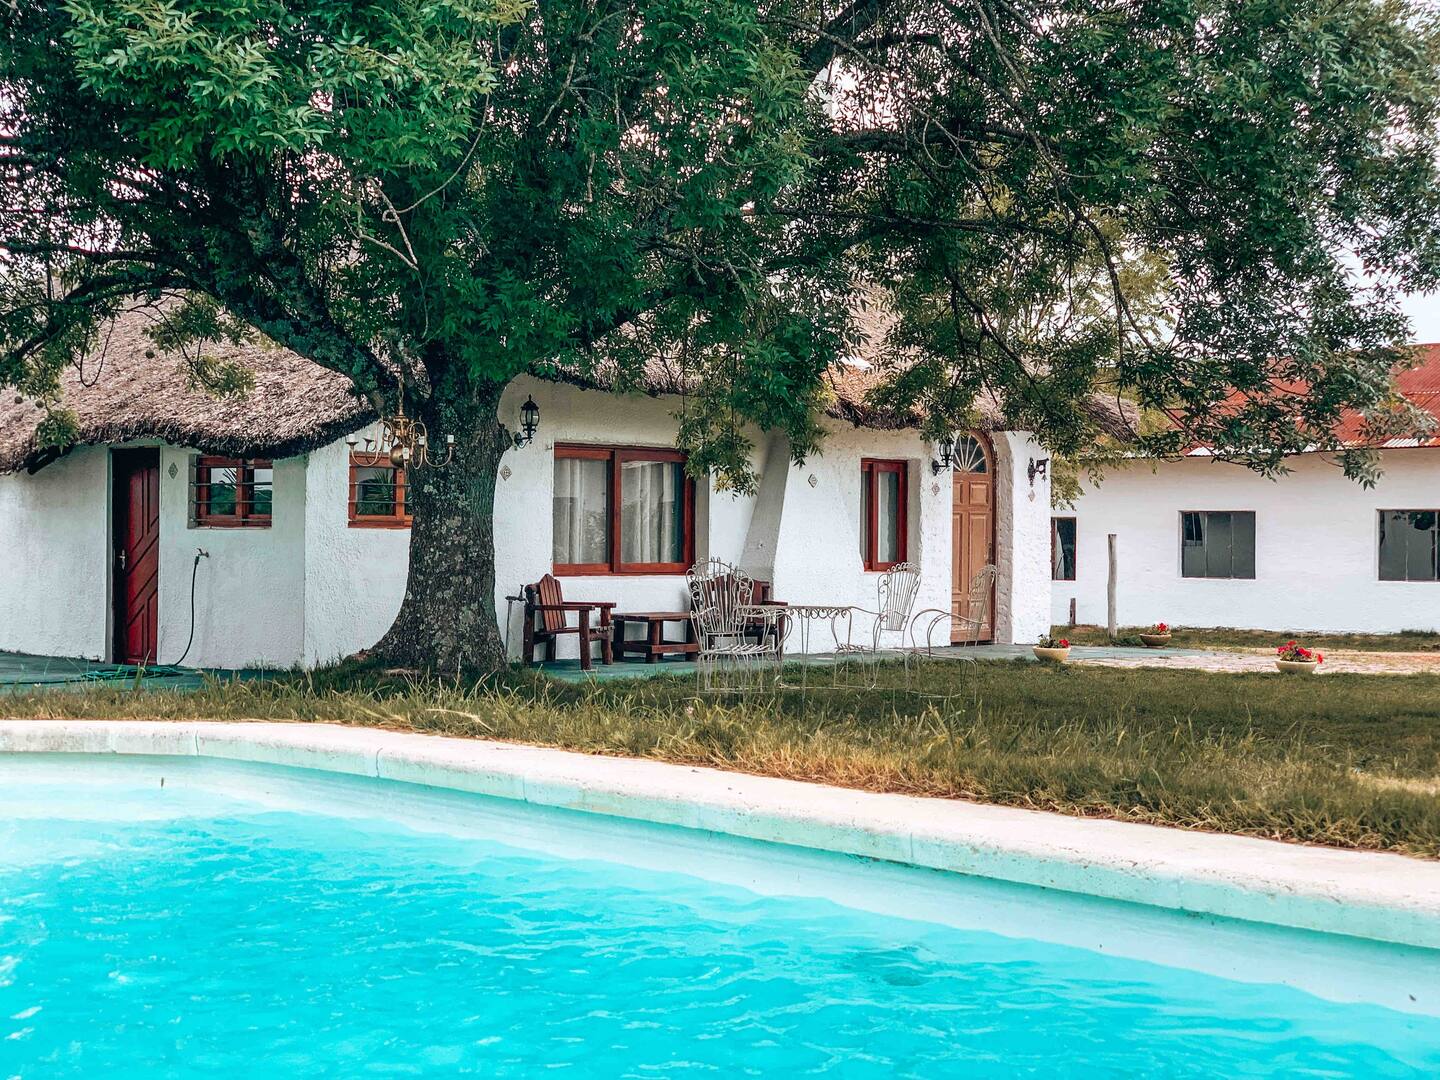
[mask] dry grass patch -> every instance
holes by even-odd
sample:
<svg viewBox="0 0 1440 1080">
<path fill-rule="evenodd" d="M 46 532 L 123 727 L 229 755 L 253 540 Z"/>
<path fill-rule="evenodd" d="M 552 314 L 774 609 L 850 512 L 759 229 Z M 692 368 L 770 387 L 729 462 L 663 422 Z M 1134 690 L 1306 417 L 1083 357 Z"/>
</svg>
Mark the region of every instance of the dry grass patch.
<svg viewBox="0 0 1440 1080">
<path fill-rule="evenodd" d="M 518 741 L 594 753 L 625 755 L 874 790 L 975 800 L 1075 814 L 1440 857 L 1440 678 L 1331 675 L 1301 682 L 1273 675 L 1085 668 L 992 662 L 934 665 L 925 675 L 928 699 L 905 693 L 900 670 L 886 670 L 881 689 L 812 692 L 805 704 L 794 694 L 729 702 L 697 697 L 692 679 L 670 677 L 582 686 L 555 683 L 523 673 L 487 680 L 402 679 L 354 667 L 252 683 L 212 683 L 193 693 L 161 691 L 134 693 L 103 687 L 7 697 L 3 711 L 10 716 L 301 721 L 349 724 Z"/>
</svg>

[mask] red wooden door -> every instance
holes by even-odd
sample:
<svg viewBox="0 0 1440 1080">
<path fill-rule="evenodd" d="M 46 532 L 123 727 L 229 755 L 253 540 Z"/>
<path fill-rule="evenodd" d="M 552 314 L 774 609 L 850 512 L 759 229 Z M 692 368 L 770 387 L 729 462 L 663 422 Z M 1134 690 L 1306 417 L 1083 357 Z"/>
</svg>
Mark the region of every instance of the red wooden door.
<svg viewBox="0 0 1440 1080">
<path fill-rule="evenodd" d="M 957 440 L 956 457 L 953 473 L 952 610 L 964 616 L 969 609 L 969 589 L 971 581 L 982 568 L 994 561 L 994 538 L 995 520 L 993 458 L 983 437 L 978 435 L 962 436 Z M 993 637 L 993 595 L 985 610 L 985 623 L 979 634 L 979 641 L 990 641 Z"/>
<path fill-rule="evenodd" d="M 113 453 L 115 661 L 126 663 L 153 663 L 156 659 L 158 627 L 159 502 L 159 450 L 128 450 Z"/>
</svg>

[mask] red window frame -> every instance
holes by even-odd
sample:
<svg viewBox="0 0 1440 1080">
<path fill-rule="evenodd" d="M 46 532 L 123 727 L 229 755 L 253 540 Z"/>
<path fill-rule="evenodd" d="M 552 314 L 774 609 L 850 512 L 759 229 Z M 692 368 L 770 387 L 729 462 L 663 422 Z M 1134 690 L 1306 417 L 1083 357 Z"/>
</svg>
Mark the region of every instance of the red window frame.
<svg viewBox="0 0 1440 1080">
<path fill-rule="evenodd" d="M 254 474 L 257 469 L 271 470 L 271 504 L 273 509 L 274 487 L 273 462 L 263 459 L 239 459 L 214 456 L 201 456 L 196 461 L 191 503 L 193 523 L 199 527 L 216 527 L 235 528 L 256 527 L 265 528 L 271 526 L 272 514 L 254 511 Z M 234 469 L 236 473 L 236 502 L 234 514 L 219 514 L 210 512 L 211 471 L 216 469 Z"/>
<path fill-rule="evenodd" d="M 865 571 L 886 571 L 908 558 L 908 463 L 902 460 L 864 458 L 861 462 L 862 486 L 862 516 L 868 513 L 868 520 L 861 521 L 862 549 L 862 560 Z M 898 487 L 896 533 L 898 559 L 888 562 L 878 559 L 878 508 L 879 476 L 892 472 L 898 476 Z"/>
<path fill-rule="evenodd" d="M 352 453 L 349 462 L 348 506 L 347 510 L 348 524 L 350 528 L 411 528 L 413 516 L 405 510 L 408 480 L 404 468 L 395 466 L 386 461 L 371 463 L 360 455 Z M 386 469 L 394 473 L 394 500 L 390 514 L 360 514 L 358 507 L 358 480 L 357 473 L 358 469 Z"/>
<path fill-rule="evenodd" d="M 695 481 L 686 475 L 681 489 L 682 505 L 682 540 L 683 558 L 680 562 L 624 563 L 621 559 L 621 501 L 619 497 L 622 463 L 629 461 L 674 462 L 683 466 L 687 459 L 683 452 L 671 449 L 628 446 L 601 446 L 581 444 L 556 444 L 554 458 L 600 460 L 608 463 L 606 490 L 608 528 L 607 542 L 609 561 L 601 563 L 553 563 L 553 572 L 558 576 L 602 576 L 682 574 L 694 563 L 695 507 Z"/>
</svg>

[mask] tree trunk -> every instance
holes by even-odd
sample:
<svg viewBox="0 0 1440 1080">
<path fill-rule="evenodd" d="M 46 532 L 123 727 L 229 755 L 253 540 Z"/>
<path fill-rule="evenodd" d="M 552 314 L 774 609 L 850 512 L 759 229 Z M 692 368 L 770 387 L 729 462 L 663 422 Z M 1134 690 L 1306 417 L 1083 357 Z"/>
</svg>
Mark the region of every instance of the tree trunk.
<svg viewBox="0 0 1440 1080">
<path fill-rule="evenodd" d="M 412 516 L 408 573 L 403 602 L 394 623 L 371 652 L 378 660 L 397 666 L 450 672 L 495 670 L 508 663 L 496 618 L 495 588 L 494 503 L 497 474 L 504 451 L 512 445 L 509 434 L 498 421 L 497 409 L 503 386 L 481 388 L 466 400 L 429 401 L 418 407 L 418 418 L 426 424 L 432 451 L 443 460 L 446 434 L 455 435 L 453 462 L 412 469 L 407 475 Z"/>
</svg>

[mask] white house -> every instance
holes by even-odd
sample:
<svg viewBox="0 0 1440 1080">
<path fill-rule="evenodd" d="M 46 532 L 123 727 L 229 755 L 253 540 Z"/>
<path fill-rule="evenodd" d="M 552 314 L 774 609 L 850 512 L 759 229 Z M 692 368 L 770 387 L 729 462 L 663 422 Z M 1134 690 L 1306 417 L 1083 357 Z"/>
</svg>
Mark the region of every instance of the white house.
<svg viewBox="0 0 1440 1080">
<path fill-rule="evenodd" d="M 1104 623 L 1107 617 L 1108 535 L 1116 535 L 1117 622 L 1125 626 L 1164 621 L 1175 625 L 1336 632 L 1394 632 L 1409 629 L 1440 630 L 1440 435 L 1424 437 L 1379 442 L 1384 476 L 1373 489 L 1347 479 L 1328 454 L 1308 453 L 1287 458 L 1288 474 L 1271 480 L 1198 451 L 1177 462 L 1139 461 L 1109 474 L 1098 487 L 1087 486 L 1072 510 L 1057 510 L 1052 520 L 1053 621 L 1078 623 Z M 1414 404 L 1440 417 L 1440 345 L 1424 345 L 1421 365 L 1398 375 L 1399 388 Z M 1351 444 L 1363 445 L 1361 424 L 1349 417 L 1341 434 Z"/>
<path fill-rule="evenodd" d="M 133 312 L 105 334 L 105 353 L 66 377 L 65 403 L 79 419 L 79 442 L 62 455 L 36 448 L 36 403 L 7 398 L 0 416 L 0 650 L 110 660 L 150 659 L 210 667 L 315 666 L 374 644 L 399 610 L 410 536 L 403 503 L 403 476 L 353 461 L 346 435 L 375 436 L 376 418 L 339 377 L 275 346 L 225 346 L 213 351 L 252 368 L 255 388 L 241 398 L 214 398 L 188 386 L 182 358 L 158 351 Z M 684 558 L 720 557 L 771 583 L 774 596 L 785 601 L 874 605 L 878 574 L 893 561 L 912 560 L 923 571 L 919 607 L 948 609 L 986 559 L 998 564 L 992 635 L 999 641 L 1032 641 L 1050 625 L 1050 496 L 1047 479 L 1030 466 L 1046 452 L 1025 431 L 972 432 L 969 472 L 949 473 L 932 468 L 933 450 L 915 430 L 869 415 L 857 391 L 858 368 L 838 375 L 822 454 L 795 468 L 782 439 L 757 435 L 758 493 L 744 498 L 697 483 L 688 513 L 670 514 L 681 475 L 674 446 L 680 397 L 629 395 L 525 378 L 508 388 L 501 411 L 513 426 L 528 395 L 541 407 L 535 441 L 505 454 L 496 499 L 497 617 L 518 655 L 521 610 L 504 599 L 549 572 L 559 575 L 568 599 L 610 600 L 622 611 L 686 607 Z M 647 570 L 585 554 L 585 528 L 622 528 L 618 509 L 611 514 L 603 479 L 619 452 L 629 465 L 619 483 L 640 485 L 622 497 L 674 522 L 660 541 L 672 554 L 639 554 Z M 873 534 L 862 542 L 862 507 L 875 506 Z"/>
</svg>

